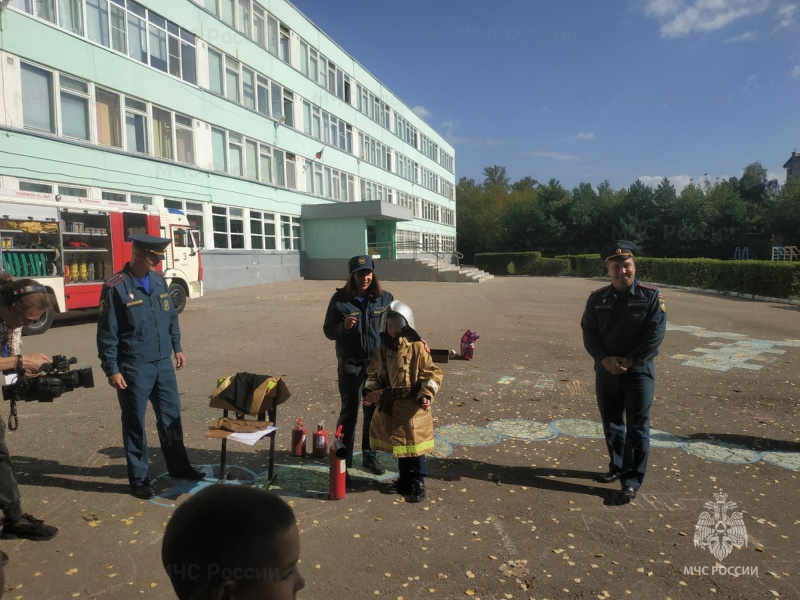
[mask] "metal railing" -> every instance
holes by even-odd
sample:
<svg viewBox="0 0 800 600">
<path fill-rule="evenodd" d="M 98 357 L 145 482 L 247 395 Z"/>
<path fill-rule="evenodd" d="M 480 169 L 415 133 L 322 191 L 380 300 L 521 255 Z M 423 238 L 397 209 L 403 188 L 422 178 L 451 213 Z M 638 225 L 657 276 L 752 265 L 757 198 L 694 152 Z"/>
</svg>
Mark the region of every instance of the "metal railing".
<svg viewBox="0 0 800 600">
<path fill-rule="evenodd" d="M 772 261 L 793 261 L 800 260 L 800 252 L 797 246 L 772 246 Z"/>
<path fill-rule="evenodd" d="M 460 266 L 460 262 L 463 258 L 463 254 L 453 249 L 445 248 L 437 244 L 424 244 L 417 242 L 386 242 L 382 243 L 368 244 L 368 253 L 372 255 L 380 255 L 381 259 L 412 259 L 416 260 L 426 256 L 435 258 L 437 268 L 440 263 L 445 264 Z"/>
</svg>

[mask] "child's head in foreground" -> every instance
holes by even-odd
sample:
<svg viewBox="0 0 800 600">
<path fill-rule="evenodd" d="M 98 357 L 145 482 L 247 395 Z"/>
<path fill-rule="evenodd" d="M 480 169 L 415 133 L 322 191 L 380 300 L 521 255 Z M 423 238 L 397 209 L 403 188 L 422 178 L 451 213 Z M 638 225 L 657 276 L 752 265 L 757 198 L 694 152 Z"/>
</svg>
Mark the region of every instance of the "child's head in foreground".
<svg viewBox="0 0 800 600">
<path fill-rule="evenodd" d="M 300 539 L 293 511 L 281 498 L 264 490 L 239 485 L 217 484 L 201 490 L 176 509 L 166 528 L 162 546 L 162 562 L 179 600 L 280 600 L 293 598 L 306 584 L 298 569 Z"/>
</svg>

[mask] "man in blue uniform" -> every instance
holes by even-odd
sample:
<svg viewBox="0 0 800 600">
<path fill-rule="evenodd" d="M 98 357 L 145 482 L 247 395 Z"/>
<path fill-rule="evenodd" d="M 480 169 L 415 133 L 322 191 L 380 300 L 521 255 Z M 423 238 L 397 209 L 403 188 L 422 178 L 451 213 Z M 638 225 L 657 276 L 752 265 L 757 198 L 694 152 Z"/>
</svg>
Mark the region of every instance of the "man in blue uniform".
<svg viewBox="0 0 800 600">
<path fill-rule="evenodd" d="M 116 389 L 121 410 L 122 431 L 131 493 L 139 499 L 148 499 L 156 496 L 148 476 L 148 450 L 145 431 L 145 412 L 148 399 L 153 405 L 162 452 L 170 475 L 179 479 L 200 480 L 205 475 L 191 466 L 184 446 L 180 412 L 180 404 L 175 369 L 183 368 L 185 359 L 181 346 L 178 318 L 163 275 L 156 270 L 171 239 L 145 235 L 132 235 L 133 248 L 132 259 L 122 270 L 105 282 L 101 294 L 97 335 L 98 350 L 102 368 L 110 385 Z M 170 360 L 175 352 L 175 368 Z"/>
<path fill-rule="evenodd" d="M 601 250 L 601 257 L 606 264 L 611 284 L 593 292 L 588 299 L 581 323 L 584 346 L 595 362 L 597 400 L 610 458 L 609 471 L 596 479 L 604 484 L 620 480 L 622 490 L 613 496 L 613 503 L 626 503 L 635 498 L 644 478 L 648 459 L 650 431 L 650 413 L 654 392 L 654 359 L 664 338 L 666 326 L 666 310 L 663 298 L 658 290 L 644 285 L 635 278 L 636 271 L 635 262 L 636 246 L 629 241 L 619 240 L 605 245 Z"/>
</svg>

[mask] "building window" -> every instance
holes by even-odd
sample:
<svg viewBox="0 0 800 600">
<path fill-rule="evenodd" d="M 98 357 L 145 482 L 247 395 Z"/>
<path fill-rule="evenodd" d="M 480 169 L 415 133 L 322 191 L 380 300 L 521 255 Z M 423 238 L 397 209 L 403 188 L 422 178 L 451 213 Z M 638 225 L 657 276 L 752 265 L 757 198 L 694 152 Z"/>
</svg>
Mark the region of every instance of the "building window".
<svg viewBox="0 0 800 600">
<path fill-rule="evenodd" d="M 197 83 L 196 70 L 196 39 L 194 35 L 180 28 L 180 57 L 181 71 L 179 76 L 185 81 L 194 85 Z M 176 39 L 174 35 L 170 35 L 170 40 Z"/>
<path fill-rule="evenodd" d="M 242 69 L 242 81 L 243 105 L 251 110 L 255 110 L 256 106 L 255 95 L 255 74 L 253 70 L 243 66 Z"/>
<path fill-rule="evenodd" d="M 112 48 L 116 51 L 127 55 L 127 39 L 126 16 L 124 8 L 111 4 L 110 9 L 111 38 Z"/>
<path fill-rule="evenodd" d="M 107 0 L 86 0 L 86 9 L 88 36 L 90 40 L 107 47 L 109 46 L 109 8 Z"/>
<path fill-rule="evenodd" d="M 145 9 L 141 6 L 130 0 L 127 1 L 129 11 L 127 15 L 128 21 L 128 28 L 129 42 L 128 55 L 135 60 L 147 64 L 148 60 L 147 49 L 147 28 L 145 20 Z"/>
<path fill-rule="evenodd" d="M 85 198 L 88 197 L 88 191 L 86 188 L 58 185 L 58 194 L 65 195 L 63 196 L 81 197 Z"/>
<path fill-rule="evenodd" d="M 242 142 L 242 136 L 236 134 L 228 133 L 229 167 L 230 165 L 229 173 L 235 176 L 242 177 L 244 174 L 243 151 Z"/>
<path fill-rule="evenodd" d="M 270 84 L 268 80 L 261 75 L 257 75 L 256 96 L 256 110 L 264 116 L 269 116 L 270 107 L 269 94 L 269 88 Z"/>
<path fill-rule="evenodd" d="M 244 249 L 244 222 L 243 218 L 244 210 L 240 208 L 220 206 L 212 206 L 212 226 L 214 238 L 214 244 L 215 248 L 219 248 Z"/>
<path fill-rule="evenodd" d="M 266 49 L 266 17 L 264 9 L 254 3 L 253 8 L 253 40 L 262 48 Z"/>
<path fill-rule="evenodd" d="M 95 104 L 97 135 L 97 142 L 103 145 L 121 148 L 122 144 L 120 107 L 120 95 L 95 86 Z"/>
<path fill-rule="evenodd" d="M 23 124 L 26 128 L 55 133 L 55 122 L 53 106 L 53 76 L 51 72 L 45 70 L 26 63 L 21 63 L 21 73 L 23 116 Z"/>
<path fill-rule="evenodd" d="M 152 111 L 154 150 L 155 156 L 160 158 L 173 159 L 173 144 L 172 137 L 173 133 L 172 118 L 172 113 L 163 109 L 153 106 Z"/>
<path fill-rule="evenodd" d="M 298 217 L 293 217 L 282 215 L 281 218 L 281 238 L 282 248 L 285 250 L 300 250 L 300 237 L 301 233 L 300 226 L 300 221 Z"/>
<path fill-rule="evenodd" d="M 237 30 L 249 38 L 251 37 L 250 26 L 251 26 L 250 19 L 250 0 L 238 0 L 237 25 Z"/>
<path fill-rule="evenodd" d="M 178 161 L 187 164 L 195 164 L 194 149 L 193 122 L 191 118 L 179 114 L 175 114 L 176 159 Z"/>
<path fill-rule="evenodd" d="M 278 21 L 269 14 L 267 17 L 267 41 L 268 43 L 267 50 L 274 55 L 278 57 Z"/>
<path fill-rule="evenodd" d="M 53 191 L 53 186 L 48 184 L 44 184 L 36 182 L 23 181 L 19 181 L 19 190 L 22 191 L 51 194 Z"/>
<path fill-rule="evenodd" d="M 234 25 L 235 0 L 220 0 L 221 13 L 220 11 L 219 15 L 223 22 L 233 27 Z"/>
<path fill-rule="evenodd" d="M 268 145 L 260 144 L 260 178 L 263 183 L 273 183 L 273 177 L 272 154 L 271 149 Z"/>
<path fill-rule="evenodd" d="M 163 72 L 168 72 L 168 60 L 166 36 L 166 20 L 150 11 L 148 15 L 149 44 L 150 52 L 149 50 L 150 65 L 155 68 Z"/>
<path fill-rule="evenodd" d="M 250 228 L 251 248 L 259 250 L 272 250 L 276 249 L 276 241 L 275 218 L 274 213 L 255 211 L 250 211 Z"/>
<path fill-rule="evenodd" d="M 293 107 L 294 95 L 291 91 L 284 89 L 283 92 L 283 113 L 284 121 L 287 126 L 294 127 Z"/>
<path fill-rule="evenodd" d="M 123 193 L 114 192 L 106 191 L 102 191 L 101 196 L 103 200 L 122 202 L 127 202 L 127 194 Z"/>
<path fill-rule="evenodd" d="M 286 152 L 286 186 L 291 189 L 297 189 L 296 174 L 296 164 L 295 155 Z"/>
<path fill-rule="evenodd" d="M 211 131 L 212 137 L 212 151 L 213 161 L 212 166 L 213 170 L 221 172 L 227 172 L 226 132 L 224 130 L 212 127 Z"/>
<path fill-rule="evenodd" d="M 282 25 L 280 26 L 279 53 L 279 58 L 287 64 L 291 64 L 290 47 L 290 34 L 289 30 L 286 26 Z"/>
<path fill-rule="evenodd" d="M 258 180 L 258 159 L 259 161 L 258 144 L 254 141 L 249 139 L 245 141 L 245 176 L 249 179 Z"/>
<path fill-rule="evenodd" d="M 226 56 L 225 61 L 226 66 L 225 77 L 225 97 L 237 103 L 240 101 L 239 75 L 240 63 Z"/>
<path fill-rule="evenodd" d="M 59 25 L 63 28 L 71 32 L 81 36 L 83 35 L 83 19 L 82 4 L 81 0 L 59 0 Z"/>
<path fill-rule="evenodd" d="M 274 162 L 275 171 L 274 169 L 275 177 L 275 184 L 282 187 L 286 187 L 285 167 L 284 152 L 277 149 L 273 149 Z"/>
<path fill-rule="evenodd" d="M 126 148 L 129 152 L 147 154 L 149 145 L 147 136 L 148 126 L 147 122 L 148 118 L 147 111 L 147 107 L 145 103 L 131 98 L 125 98 Z"/>
<path fill-rule="evenodd" d="M 224 95 L 223 62 L 223 55 L 209 47 L 208 52 L 209 80 L 209 89 L 213 92 L 220 95 Z"/>
<path fill-rule="evenodd" d="M 196 233 L 197 241 L 200 248 L 204 245 L 203 208 L 201 203 L 188 201 L 184 202 L 180 200 L 164 199 L 164 207 L 167 208 L 182 210 L 186 216 L 191 230 Z"/>
<path fill-rule="evenodd" d="M 62 135 L 85 140 L 90 140 L 88 83 L 61 74 L 59 78 Z"/>
</svg>

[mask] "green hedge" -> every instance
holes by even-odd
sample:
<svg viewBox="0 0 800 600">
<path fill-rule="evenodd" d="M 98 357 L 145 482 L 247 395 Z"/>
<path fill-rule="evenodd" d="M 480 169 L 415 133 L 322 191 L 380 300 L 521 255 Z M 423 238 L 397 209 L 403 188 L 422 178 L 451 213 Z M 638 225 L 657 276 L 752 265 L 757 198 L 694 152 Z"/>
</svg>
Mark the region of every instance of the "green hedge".
<svg viewBox="0 0 800 600">
<path fill-rule="evenodd" d="M 555 276 L 568 274 L 571 269 L 569 260 L 557 258 L 543 258 L 540 252 L 478 253 L 475 256 L 475 266 L 494 275 Z"/>
<path fill-rule="evenodd" d="M 705 258 L 679 259 L 636 257 L 637 279 L 649 282 L 779 298 L 800 299 L 800 263 L 791 262 L 747 260 L 743 261 L 727 261 Z M 570 275 L 589 277 L 608 275 L 598 255 L 564 255 L 557 258 L 569 261 L 572 267 Z"/>
</svg>

